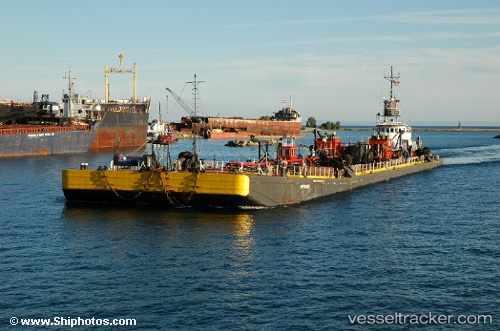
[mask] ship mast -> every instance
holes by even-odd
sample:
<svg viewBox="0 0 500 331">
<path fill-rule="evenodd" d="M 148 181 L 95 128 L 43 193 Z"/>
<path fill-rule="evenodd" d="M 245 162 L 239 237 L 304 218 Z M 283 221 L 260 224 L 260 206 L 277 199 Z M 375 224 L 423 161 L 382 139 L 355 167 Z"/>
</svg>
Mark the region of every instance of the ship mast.
<svg viewBox="0 0 500 331">
<path fill-rule="evenodd" d="M 399 81 L 400 76 L 398 72 L 398 76 L 394 76 L 393 72 L 393 68 L 391 65 L 390 72 L 390 76 L 384 76 L 384 78 L 390 81 L 390 98 L 392 101 L 393 97 L 393 87 L 395 86 L 399 86 L 400 82 Z"/>
<path fill-rule="evenodd" d="M 63 114 L 63 116 L 68 118 L 73 116 L 72 111 L 72 103 L 74 102 L 73 91 L 73 84 L 72 79 L 76 79 L 71 76 L 71 67 L 69 67 L 68 74 L 63 77 L 68 79 L 68 93 L 67 108 L 67 112 L 65 108 L 65 110 Z"/>
<path fill-rule="evenodd" d="M 198 75 L 194 74 L 194 80 L 190 82 L 185 82 L 193 85 L 193 91 L 194 111 L 194 118 L 196 121 L 197 115 L 197 106 L 198 92 L 198 88 L 197 88 L 199 83 L 204 83 L 204 81 L 197 81 L 197 76 Z M 197 155 L 197 146 L 196 142 L 197 140 L 195 137 L 194 142 L 194 152 L 193 154 Z"/>
<path fill-rule="evenodd" d="M 68 117 L 71 117 L 72 115 L 72 111 L 73 93 L 73 86 L 71 74 L 71 68 L 70 66 L 68 73 L 68 94 L 69 98 L 68 105 Z"/>
<path fill-rule="evenodd" d="M 399 86 L 400 82 L 399 81 L 400 75 L 395 76 L 393 72 L 393 68 L 391 65 L 390 76 L 384 76 L 385 79 L 389 80 L 390 84 L 390 94 L 389 99 L 384 99 L 384 117 L 394 117 L 397 119 L 399 116 L 399 112 L 398 107 L 399 99 L 398 99 L 394 96 L 393 89 L 394 86 Z"/>
</svg>

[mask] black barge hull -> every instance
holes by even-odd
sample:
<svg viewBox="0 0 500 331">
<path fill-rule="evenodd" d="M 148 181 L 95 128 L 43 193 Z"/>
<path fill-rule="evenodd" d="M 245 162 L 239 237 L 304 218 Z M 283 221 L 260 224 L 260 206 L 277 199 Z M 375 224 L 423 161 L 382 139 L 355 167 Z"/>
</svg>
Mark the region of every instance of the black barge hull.
<svg viewBox="0 0 500 331">
<path fill-rule="evenodd" d="M 308 201 L 365 186 L 416 173 L 433 169 L 442 165 L 443 161 L 439 159 L 434 159 L 429 162 L 422 163 L 404 167 L 397 167 L 379 172 L 369 173 L 340 178 L 282 177 L 254 176 L 250 177 L 250 193 L 246 198 L 246 203 L 251 206 L 265 206 L 269 207 L 281 205 L 289 205 Z"/>
</svg>

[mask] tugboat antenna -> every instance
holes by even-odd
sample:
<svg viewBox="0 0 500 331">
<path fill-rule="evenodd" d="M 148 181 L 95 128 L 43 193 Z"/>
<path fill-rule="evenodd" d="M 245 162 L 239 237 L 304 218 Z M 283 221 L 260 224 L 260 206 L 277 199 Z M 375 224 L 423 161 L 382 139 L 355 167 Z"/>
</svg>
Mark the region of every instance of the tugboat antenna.
<svg viewBox="0 0 500 331">
<path fill-rule="evenodd" d="M 384 78 L 390 81 L 390 98 L 392 101 L 393 97 L 393 87 L 395 86 L 399 86 L 400 82 L 399 81 L 400 76 L 399 72 L 397 76 L 394 76 L 393 73 L 393 67 L 391 66 L 390 76 L 384 76 Z"/>
</svg>

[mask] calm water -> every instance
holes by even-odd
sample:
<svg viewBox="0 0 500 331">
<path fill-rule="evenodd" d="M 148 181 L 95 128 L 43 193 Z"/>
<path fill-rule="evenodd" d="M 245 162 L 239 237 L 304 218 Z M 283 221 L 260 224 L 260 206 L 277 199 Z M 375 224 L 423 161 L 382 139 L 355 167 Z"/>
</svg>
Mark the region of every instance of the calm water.
<svg viewBox="0 0 500 331">
<path fill-rule="evenodd" d="M 67 205 L 61 190 L 61 168 L 78 168 L 80 162 L 88 162 L 91 168 L 109 164 L 110 153 L 72 155 L 1 160 L 0 225 L 0 329 L 8 329 L 10 318 L 134 318 L 138 325 L 122 329 L 207 330 L 370 330 L 403 329 L 410 325 L 350 325 L 348 316 L 374 314 L 492 315 L 493 325 L 432 325 L 427 329 L 500 330 L 500 139 L 493 139 L 493 133 L 471 133 L 421 132 L 422 141 L 445 160 L 446 165 L 436 170 L 386 182 L 310 203 L 284 208 L 249 210 L 201 210 L 191 209 L 165 210 L 149 206 Z M 234 149 L 223 147 L 224 141 L 201 141 L 200 146 L 205 157 L 244 159 L 256 156 L 256 149 Z M 356 140 L 369 132 L 340 132 L 341 137 Z M 190 141 L 182 141 L 174 148 L 175 154 L 190 147 Z M 98 327 L 94 330 L 116 330 L 120 327 Z M 50 330 L 72 328 L 52 326 Z"/>
</svg>

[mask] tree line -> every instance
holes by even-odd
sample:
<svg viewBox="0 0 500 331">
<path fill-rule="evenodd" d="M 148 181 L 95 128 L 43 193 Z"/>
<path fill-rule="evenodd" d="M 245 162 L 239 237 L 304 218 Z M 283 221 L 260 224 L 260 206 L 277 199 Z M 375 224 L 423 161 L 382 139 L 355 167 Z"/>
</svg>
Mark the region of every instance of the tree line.
<svg viewBox="0 0 500 331">
<path fill-rule="evenodd" d="M 320 129 L 327 130 L 339 130 L 341 127 L 341 123 L 338 121 L 334 123 L 330 121 L 326 121 L 328 122 L 322 123 L 319 127 Z M 312 128 L 316 128 L 317 126 L 317 122 L 315 118 L 314 117 L 310 117 L 308 119 L 307 118 L 306 127 Z"/>
</svg>

